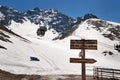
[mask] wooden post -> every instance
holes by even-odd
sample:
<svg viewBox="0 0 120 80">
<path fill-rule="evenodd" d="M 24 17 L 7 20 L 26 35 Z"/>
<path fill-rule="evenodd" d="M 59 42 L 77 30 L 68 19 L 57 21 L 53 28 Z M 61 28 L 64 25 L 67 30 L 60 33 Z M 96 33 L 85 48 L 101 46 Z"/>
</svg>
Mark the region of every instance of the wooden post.
<svg viewBox="0 0 120 80">
<path fill-rule="evenodd" d="M 94 67 L 93 70 L 93 80 L 97 80 L 96 79 L 98 80 L 98 72 L 97 67 Z"/>
<path fill-rule="evenodd" d="M 99 80 L 99 71 L 97 67 L 97 80 Z"/>
<path fill-rule="evenodd" d="M 86 80 L 86 74 L 85 63 L 82 63 L 82 80 Z M 83 56 L 82 54 L 82 59 L 85 59 L 85 50 L 84 45 L 85 47 L 85 43 L 84 40 L 85 42 L 84 38 L 83 41 L 82 52 Z"/>
<path fill-rule="evenodd" d="M 85 63 L 82 63 L 82 80 L 86 80 L 86 74 L 85 67 Z M 85 50 L 83 48 L 83 54 L 82 59 L 85 59 Z"/>
</svg>

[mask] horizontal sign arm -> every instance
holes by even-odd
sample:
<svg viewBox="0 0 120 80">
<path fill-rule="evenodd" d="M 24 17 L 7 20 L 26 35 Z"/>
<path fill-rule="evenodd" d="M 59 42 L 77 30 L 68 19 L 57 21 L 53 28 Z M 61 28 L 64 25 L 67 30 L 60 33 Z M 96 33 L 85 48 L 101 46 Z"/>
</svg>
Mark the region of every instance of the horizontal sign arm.
<svg viewBox="0 0 120 80">
<path fill-rule="evenodd" d="M 75 58 L 70 58 L 70 63 L 93 63 L 98 62 L 94 59 L 87 59 Z"/>
</svg>

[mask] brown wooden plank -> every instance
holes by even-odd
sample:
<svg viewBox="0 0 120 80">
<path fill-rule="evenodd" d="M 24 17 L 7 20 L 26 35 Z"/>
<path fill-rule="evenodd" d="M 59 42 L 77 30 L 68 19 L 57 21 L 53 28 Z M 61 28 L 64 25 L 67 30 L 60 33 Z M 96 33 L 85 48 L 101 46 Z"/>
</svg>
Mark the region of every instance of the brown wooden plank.
<svg viewBox="0 0 120 80">
<path fill-rule="evenodd" d="M 93 45 L 93 44 L 88 45 L 84 44 L 86 45 L 77 44 L 73 44 L 73 46 L 71 43 L 70 48 L 71 49 L 84 49 L 82 48 L 92 50 L 97 50 L 97 45 Z"/>
<path fill-rule="evenodd" d="M 82 43 L 87 44 L 97 44 L 97 40 L 71 40 L 70 43 L 73 44 L 84 44 Z"/>
<path fill-rule="evenodd" d="M 92 59 L 87 59 L 75 58 L 70 58 L 70 63 L 91 63 L 91 64 L 96 62 L 96 60 Z"/>
<path fill-rule="evenodd" d="M 70 49 L 84 49 L 82 48 L 92 50 L 97 50 L 97 40 L 71 40 L 70 43 Z"/>
</svg>

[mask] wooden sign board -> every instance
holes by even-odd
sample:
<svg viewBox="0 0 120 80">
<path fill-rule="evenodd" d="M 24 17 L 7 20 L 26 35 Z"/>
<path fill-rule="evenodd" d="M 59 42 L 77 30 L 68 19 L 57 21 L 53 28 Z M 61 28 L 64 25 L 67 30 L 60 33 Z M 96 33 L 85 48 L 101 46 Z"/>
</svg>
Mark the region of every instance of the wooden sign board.
<svg viewBox="0 0 120 80">
<path fill-rule="evenodd" d="M 90 64 L 97 62 L 96 60 L 92 59 L 87 59 L 75 58 L 70 58 L 70 63 L 92 63 Z"/>
<path fill-rule="evenodd" d="M 71 40 L 70 43 L 70 49 L 84 49 L 97 50 L 97 40 Z"/>
<path fill-rule="evenodd" d="M 82 43 L 87 44 L 97 44 L 97 40 L 71 40 L 71 43 L 74 44 L 84 44 Z"/>
</svg>

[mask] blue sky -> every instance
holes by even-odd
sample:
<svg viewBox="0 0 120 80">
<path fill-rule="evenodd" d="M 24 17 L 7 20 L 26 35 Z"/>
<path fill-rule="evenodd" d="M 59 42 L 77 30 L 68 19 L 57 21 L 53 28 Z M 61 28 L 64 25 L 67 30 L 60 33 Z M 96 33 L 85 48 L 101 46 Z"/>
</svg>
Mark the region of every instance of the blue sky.
<svg viewBox="0 0 120 80">
<path fill-rule="evenodd" d="M 53 8 L 51 9 L 56 9 L 60 12 L 69 16 L 75 18 L 78 16 L 82 16 L 87 13 L 91 13 L 97 16 L 102 19 L 111 21 L 118 22 L 120 23 L 120 0 L 0 0 L 0 5 L 4 5 L 10 7 L 12 7 L 20 11 L 26 11 L 32 9 L 36 7 L 39 7 L 41 9 L 48 9 Z"/>
</svg>

